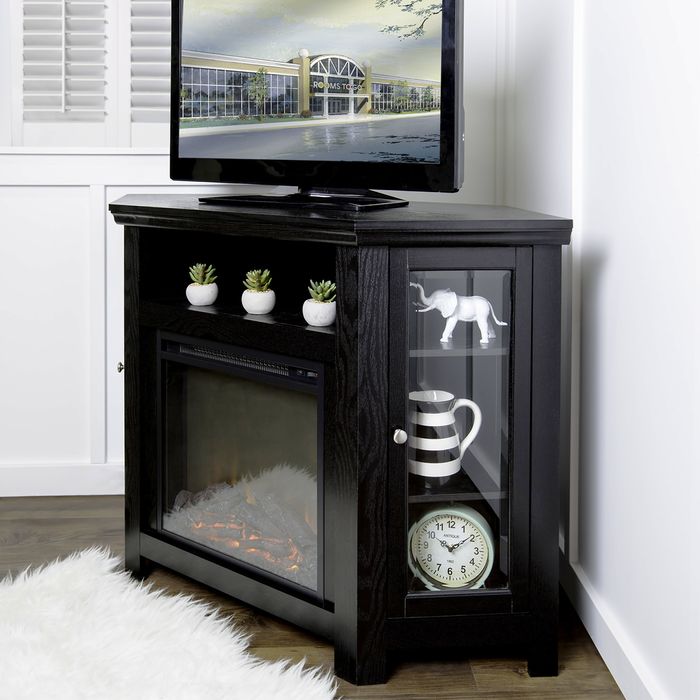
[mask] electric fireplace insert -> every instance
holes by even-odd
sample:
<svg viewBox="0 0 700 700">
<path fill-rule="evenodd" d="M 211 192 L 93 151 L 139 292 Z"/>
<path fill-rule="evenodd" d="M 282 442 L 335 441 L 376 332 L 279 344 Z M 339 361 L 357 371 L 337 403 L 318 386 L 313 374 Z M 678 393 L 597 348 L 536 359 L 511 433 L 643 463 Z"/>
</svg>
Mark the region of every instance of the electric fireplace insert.
<svg viewBox="0 0 700 700">
<path fill-rule="evenodd" d="M 261 580 L 311 598 L 323 600 L 323 364 L 182 336 L 159 333 L 158 347 L 160 448 L 157 493 L 156 529 L 165 536 Z"/>
</svg>

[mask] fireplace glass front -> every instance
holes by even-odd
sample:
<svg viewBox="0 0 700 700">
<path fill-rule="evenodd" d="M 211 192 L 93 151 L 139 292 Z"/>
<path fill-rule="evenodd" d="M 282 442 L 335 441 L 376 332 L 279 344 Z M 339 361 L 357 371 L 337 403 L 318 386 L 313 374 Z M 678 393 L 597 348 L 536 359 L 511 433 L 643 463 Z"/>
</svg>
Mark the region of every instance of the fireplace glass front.
<svg viewBox="0 0 700 700">
<path fill-rule="evenodd" d="M 322 493 L 320 489 L 322 463 L 323 367 L 316 363 L 207 342 L 162 334 L 160 344 L 162 454 L 160 518 L 160 530 L 214 556 L 234 560 L 238 568 L 321 594 Z"/>
</svg>

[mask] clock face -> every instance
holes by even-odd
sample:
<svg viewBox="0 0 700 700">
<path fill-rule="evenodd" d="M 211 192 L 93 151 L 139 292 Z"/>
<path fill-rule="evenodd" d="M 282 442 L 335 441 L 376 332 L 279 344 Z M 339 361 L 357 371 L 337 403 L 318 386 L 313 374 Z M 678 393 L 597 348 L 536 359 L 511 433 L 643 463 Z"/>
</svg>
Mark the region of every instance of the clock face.
<svg viewBox="0 0 700 700">
<path fill-rule="evenodd" d="M 455 507 L 436 510 L 426 514 L 413 525 L 409 534 L 409 561 L 412 571 L 432 590 L 447 588 L 473 588 L 482 585 L 492 568 L 494 546 L 489 526 L 477 511 L 466 507 Z"/>
</svg>

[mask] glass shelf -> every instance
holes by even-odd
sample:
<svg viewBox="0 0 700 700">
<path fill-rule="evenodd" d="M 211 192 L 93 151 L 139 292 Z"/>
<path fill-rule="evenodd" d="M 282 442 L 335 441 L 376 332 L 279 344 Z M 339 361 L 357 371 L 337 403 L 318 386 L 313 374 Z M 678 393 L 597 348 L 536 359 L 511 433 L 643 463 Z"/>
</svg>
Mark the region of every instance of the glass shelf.
<svg viewBox="0 0 700 700">
<path fill-rule="evenodd" d="M 502 357 L 507 356 L 509 352 L 507 348 L 493 347 L 484 348 L 478 347 L 454 347 L 452 343 L 443 345 L 409 350 L 409 358 L 441 358 L 464 357 Z"/>
<path fill-rule="evenodd" d="M 492 490 L 480 490 L 464 472 L 460 471 L 459 473 L 447 479 L 445 483 L 440 483 L 436 479 L 434 484 L 426 485 L 427 480 L 413 475 L 409 475 L 409 491 L 408 504 L 454 502 L 485 501 L 505 500 L 508 496 L 508 490 L 499 490 L 494 482 Z"/>
</svg>

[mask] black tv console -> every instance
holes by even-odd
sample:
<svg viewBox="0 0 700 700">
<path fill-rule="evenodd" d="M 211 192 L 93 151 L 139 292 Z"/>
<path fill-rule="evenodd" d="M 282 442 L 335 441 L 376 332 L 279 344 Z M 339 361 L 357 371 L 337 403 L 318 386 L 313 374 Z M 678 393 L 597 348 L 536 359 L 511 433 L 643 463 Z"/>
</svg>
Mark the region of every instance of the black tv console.
<svg viewBox="0 0 700 700">
<path fill-rule="evenodd" d="M 125 227 L 126 564 L 137 576 L 154 562 L 333 640 L 336 674 L 356 684 L 383 683 L 391 671 L 386 659 L 415 649 L 448 648 L 494 652 L 514 648 L 527 657 L 531 676 L 557 674 L 559 405 L 561 247 L 569 242 L 572 221 L 504 207 L 413 203 L 407 207 L 359 214 L 277 209 L 235 208 L 198 203 L 196 197 L 129 195 L 109 205 L 116 221 Z M 229 528 L 227 555 L 216 536 L 204 541 L 170 527 L 170 515 L 196 486 L 236 479 L 224 473 L 237 445 L 228 445 L 224 467 L 213 464 L 223 432 L 194 425 L 201 396 L 215 396 L 230 425 L 242 386 L 261 391 L 271 416 L 278 411 L 275 391 L 308 408 L 313 459 L 312 516 L 305 516 L 312 540 L 301 555 L 298 535 L 271 538 L 258 565 L 258 541 L 266 527 L 239 524 L 241 513 L 227 513 L 220 528 Z M 336 325 L 324 328 L 308 327 L 300 314 L 309 278 L 335 280 L 338 289 Z M 270 268 L 278 303 L 270 315 L 248 316 L 240 306 L 241 280 L 253 268 Z M 214 306 L 191 307 L 184 298 L 188 267 L 198 261 L 216 266 L 220 293 Z M 307 377 L 309 386 L 266 376 L 289 365 Z M 277 567 L 280 547 L 289 547 L 290 566 Z M 198 477 L 195 467 L 203 459 L 211 473 Z M 299 564 L 308 565 L 308 578 L 300 579 Z M 493 312 L 482 316 L 484 298 Z M 212 389 L 218 377 L 225 388 Z"/>
</svg>

